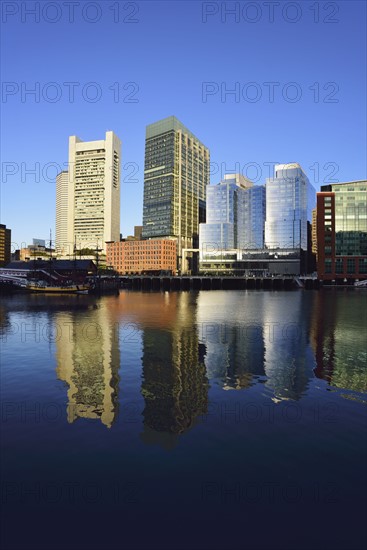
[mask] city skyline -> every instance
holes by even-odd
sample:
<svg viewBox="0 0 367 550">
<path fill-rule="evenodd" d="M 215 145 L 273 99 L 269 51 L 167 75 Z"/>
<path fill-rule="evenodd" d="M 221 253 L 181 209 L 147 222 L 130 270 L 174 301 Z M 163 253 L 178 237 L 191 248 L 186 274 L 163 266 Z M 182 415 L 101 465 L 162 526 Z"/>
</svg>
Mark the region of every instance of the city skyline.
<svg viewBox="0 0 367 550">
<path fill-rule="evenodd" d="M 53 220 L 53 224 L 46 233 L 50 237 L 45 239 L 43 234 L 41 237 L 39 235 L 35 238 L 42 238 L 48 242 L 53 235 L 53 243 L 57 243 L 59 233 L 64 239 L 64 235 L 68 235 L 67 241 L 69 248 L 75 242 L 74 233 L 70 230 L 71 216 L 70 211 L 67 215 L 67 228 L 63 219 L 60 221 L 67 211 L 64 204 L 65 200 L 61 201 L 60 198 L 62 195 L 65 197 L 66 188 L 72 187 L 73 183 L 68 171 L 70 163 L 73 165 L 73 161 L 70 161 L 70 141 L 71 139 L 75 138 L 74 150 L 78 143 L 87 147 L 97 143 L 101 143 L 104 141 L 88 140 L 82 140 L 76 136 L 69 136 L 69 161 L 64 162 L 62 165 L 63 168 L 56 175 L 54 183 L 55 189 L 55 202 L 56 208 Z M 307 172 L 298 161 L 286 162 L 281 163 L 277 162 L 266 163 L 266 168 L 271 171 L 269 177 L 265 177 L 263 181 L 258 181 L 257 177 L 254 181 L 246 176 L 244 176 L 242 172 L 236 172 L 235 169 L 228 172 L 221 172 L 217 179 L 213 180 L 211 173 L 212 170 L 217 171 L 218 167 L 215 162 L 210 161 L 209 176 L 211 178 L 208 187 L 214 188 L 216 186 L 220 184 L 227 178 L 236 178 L 239 176 L 251 183 L 254 188 L 266 187 L 272 180 L 277 180 L 273 177 L 276 166 L 289 166 L 293 167 L 297 170 L 299 168 L 308 181 Z M 34 232 L 32 234 L 32 230 L 28 230 L 28 234 L 33 236 L 23 240 L 16 241 L 13 237 L 13 233 L 19 234 L 19 231 L 17 227 L 9 227 L 12 232 L 12 253 L 18 244 L 22 247 L 28 246 L 31 241 L 35 239 Z M 130 228 L 124 225 L 120 211 L 119 224 L 124 226 L 126 230 L 125 234 L 121 232 L 122 238 L 132 234 L 133 229 L 138 223 L 134 223 Z M 141 205 L 136 204 L 136 214 L 137 216 L 140 210 L 140 221 L 142 222 L 144 218 L 143 210 L 144 208 L 144 198 L 143 196 Z M 169 119 L 175 119 L 179 124 L 183 124 L 173 115 L 146 126 L 146 128 L 162 122 Z M 351 178 L 333 183 L 329 185 L 355 181 L 363 181 L 363 178 L 358 178 L 354 180 Z M 121 142 L 114 131 L 106 131 L 106 136 L 109 134 L 113 135 L 115 140 L 119 141 L 119 146 L 121 149 Z M 321 191 L 324 184 L 322 183 L 318 186 L 316 186 L 309 181 L 311 187 L 317 191 Z M 99 238 L 100 244 L 107 242 L 107 240 L 113 240 L 117 241 L 120 239 L 111 239 L 104 240 Z M 219 171 L 224 170 L 228 165 L 224 163 L 219 169 Z M 121 196 L 122 183 L 121 180 L 119 190 Z M 120 203 L 124 201 L 124 195 L 122 195 Z M 119 158 L 119 166 L 121 163 L 121 152 Z M 235 168 L 239 167 L 239 163 L 236 163 Z M 210 147 L 208 149 L 209 154 L 210 156 Z M 309 220 L 311 221 L 312 217 L 310 215 Z M 94 238 L 95 246 L 97 242 Z M 91 240 L 87 242 L 91 245 Z M 320 170 L 318 166 L 316 170 Z M 286 175 L 284 179 L 288 179 Z M 201 144 L 200 140 L 197 141 Z M 316 207 L 316 201 L 314 205 Z M 61 165 L 56 167 L 61 167 Z"/>
<path fill-rule="evenodd" d="M 366 512 L 367 294 L 367 1 L 358 0 L 58 0 L 4 0 L 0 6 L 1 119 L 0 284 L 1 393 L 1 548 L 5 550 L 184 550 L 367 550 Z"/>
<path fill-rule="evenodd" d="M 205 3 L 160 3 L 138 2 L 138 12 L 113 23 L 114 13 L 102 4 L 102 18 L 94 24 L 81 19 L 76 9 L 74 24 L 64 16 L 53 25 L 44 18 L 37 22 L 28 17 L 22 25 L 22 38 L 33 47 L 19 50 L 16 31 L 22 15 L 8 16 L 4 28 L 7 46 L 3 51 L 3 129 L 8 138 L 2 141 L 3 176 L 2 180 L 1 223 L 12 229 L 12 241 L 30 243 L 33 237 L 48 238 L 50 228 L 54 229 L 55 179 L 57 173 L 66 168 L 68 137 L 73 134 L 88 142 L 112 129 L 123 142 L 121 222 L 121 231 L 125 236 L 142 220 L 145 125 L 175 114 L 211 151 L 211 183 L 217 183 L 225 172 L 242 172 L 257 184 L 271 177 L 274 164 L 281 162 L 299 162 L 317 191 L 322 185 L 365 178 L 365 43 L 363 28 L 365 4 L 360 2 L 338 2 L 338 13 L 331 17 L 320 3 L 319 19 L 309 7 L 303 9 L 299 19 L 292 24 L 292 13 L 283 15 L 280 6 L 275 9 L 273 24 L 264 5 L 258 22 L 254 23 L 228 15 L 222 19 L 220 11 L 213 15 L 203 12 Z M 81 45 L 91 53 L 80 64 L 76 53 Z M 105 37 L 97 47 L 95 31 Z M 68 42 L 64 42 L 65 32 L 73 27 Z M 166 47 L 167 40 L 177 45 L 171 50 Z M 341 29 L 347 45 L 339 41 Z M 185 38 L 190 25 L 190 44 Z"/>
</svg>

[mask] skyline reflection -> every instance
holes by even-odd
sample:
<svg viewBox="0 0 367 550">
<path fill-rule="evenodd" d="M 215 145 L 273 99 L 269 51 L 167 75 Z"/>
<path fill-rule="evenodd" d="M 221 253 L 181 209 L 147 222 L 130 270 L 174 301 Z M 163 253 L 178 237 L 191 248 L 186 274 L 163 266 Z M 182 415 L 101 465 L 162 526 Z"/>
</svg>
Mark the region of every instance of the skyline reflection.
<svg viewBox="0 0 367 550">
<path fill-rule="evenodd" d="M 67 422 L 72 423 L 79 419 L 98 420 L 109 429 L 116 421 L 120 402 L 130 391 L 119 383 L 126 369 L 133 369 L 138 395 L 142 397 L 137 409 L 141 426 L 140 437 L 145 444 L 157 443 L 172 448 L 180 435 L 191 429 L 207 412 L 215 390 L 250 392 L 261 384 L 261 396 L 274 402 L 286 400 L 299 401 L 312 390 L 317 380 L 325 383 L 317 388 L 343 390 L 342 397 L 352 397 L 351 393 L 367 392 L 367 355 L 363 328 L 366 322 L 367 296 L 364 291 L 325 290 L 321 291 L 269 292 L 248 291 L 178 292 L 121 292 L 119 298 L 104 297 L 99 300 L 89 297 L 66 299 L 28 296 L 2 301 L 0 309 L 1 342 L 16 346 L 23 344 L 36 351 L 38 344 L 53 346 L 57 379 L 67 384 L 66 401 Z M 140 358 L 132 365 L 126 363 L 132 351 Z M 51 343 L 45 340 L 48 330 L 59 336 Z"/>
<path fill-rule="evenodd" d="M 98 419 L 110 429 L 116 417 L 118 406 L 118 391 L 120 359 L 118 336 L 116 332 L 106 309 L 97 307 L 83 312 L 74 312 L 70 313 L 60 312 L 55 314 L 55 319 L 61 337 L 57 339 L 56 345 L 57 377 L 69 386 L 67 393 L 67 419 L 70 424 L 79 418 Z"/>
<path fill-rule="evenodd" d="M 267 303 L 264 313 L 264 325 L 269 327 L 272 334 L 265 346 L 265 371 L 267 379 L 266 385 L 273 393 L 273 401 L 288 400 L 299 400 L 308 390 L 310 381 L 313 377 L 314 359 L 309 339 L 311 315 L 313 304 L 314 295 L 312 291 L 307 294 L 300 292 L 292 293 L 292 299 L 284 301 L 281 295 L 274 295 L 273 300 Z M 281 310 L 281 318 L 278 317 Z"/>
<path fill-rule="evenodd" d="M 362 329 L 366 322 L 366 315 L 367 297 L 364 291 L 354 295 L 358 300 L 358 305 L 351 297 L 351 293 L 347 291 L 338 292 L 338 297 L 336 301 L 332 292 L 322 292 L 316 294 L 312 315 L 312 328 L 311 333 L 312 345 L 316 359 L 315 376 L 320 379 L 325 380 L 330 386 L 354 392 L 367 392 L 367 368 L 366 331 Z M 358 306 L 361 316 L 356 317 L 356 308 Z"/>
<path fill-rule="evenodd" d="M 310 318 L 314 296 L 298 292 L 289 294 L 289 300 L 284 300 L 285 295 L 281 293 L 265 293 L 247 292 L 241 295 L 242 303 L 233 295 L 231 317 L 225 309 L 221 313 L 221 303 L 227 299 L 225 293 L 219 296 L 219 306 L 216 310 L 209 294 L 201 293 L 198 300 L 198 317 L 201 322 L 199 326 L 201 341 L 206 342 L 207 350 L 205 362 L 209 378 L 217 379 L 223 389 L 243 389 L 259 382 L 263 383 L 275 402 L 286 399 L 299 400 L 308 388 L 309 382 L 313 375 L 313 358 L 309 343 Z M 211 313 L 217 311 L 217 322 L 209 323 L 206 320 Z M 281 319 L 278 312 L 282 313 Z"/>
<path fill-rule="evenodd" d="M 121 327 L 131 323 L 141 334 L 142 357 L 141 394 L 144 400 L 144 407 L 142 411 L 143 429 L 140 437 L 145 444 L 158 444 L 168 449 L 176 445 L 177 437 L 191 428 L 200 416 L 207 412 L 208 400 L 208 381 L 204 362 L 205 346 L 199 342 L 196 317 L 197 307 L 196 294 L 192 293 L 120 293 L 120 300 L 111 302 L 114 321 Z"/>
<path fill-rule="evenodd" d="M 204 516 L 205 527 L 198 547 L 207 548 L 207 527 L 213 525 L 213 518 L 243 520 L 244 511 L 258 517 L 258 533 L 263 529 L 264 517 L 272 519 L 270 534 L 280 522 L 277 550 L 283 545 L 284 518 L 297 519 L 304 550 L 330 541 L 330 528 L 322 538 L 303 538 L 302 523 L 310 508 L 331 525 L 340 525 L 345 535 L 342 540 L 335 528 L 328 549 L 363 548 L 353 544 L 356 525 L 363 525 L 366 502 L 364 492 L 366 455 L 363 445 L 366 423 L 366 348 L 364 338 L 367 292 L 319 291 L 286 292 L 239 291 L 187 292 L 123 292 L 116 296 L 15 296 L 0 302 L 2 434 L 6 452 L 2 461 L 5 503 L 4 512 L 11 510 L 11 530 L 19 531 L 19 510 L 33 541 L 32 530 L 45 515 L 50 534 L 44 541 L 44 550 L 57 530 L 61 511 L 69 510 L 78 525 L 82 519 L 74 511 L 85 507 L 83 522 L 97 524 L 102 510 L 106 520 L 92 549 L 102 548 L 109 526 L 126 518 L 132 537 L 140 532 L 142 513 L 153 521 L 145 528 L 147 545 L 152 531 L 162 531 L 159 515 L 166 514 L 173 534 L 179 532 L 187 510 L 193 510 L 192 518 Z M 353 519 L 346 525 L 346 510 L 353 510 Z M 226 549 L 228 528 L 221 539 Z M 180 514 L 171 503 L 180 501 Z M 65 537 L 59 550 L 69 547 Z M 84 550 L 82 534 L 77 546 Z M 163 549 L 169 550 L 171 542 L 167 539 Z"/>
</svg>

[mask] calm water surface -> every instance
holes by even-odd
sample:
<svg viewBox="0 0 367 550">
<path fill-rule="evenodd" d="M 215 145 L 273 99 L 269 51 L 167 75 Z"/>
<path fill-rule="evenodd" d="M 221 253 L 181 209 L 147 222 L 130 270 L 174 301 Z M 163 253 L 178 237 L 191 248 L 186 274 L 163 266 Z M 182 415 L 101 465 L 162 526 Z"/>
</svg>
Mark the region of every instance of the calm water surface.
<svg viewBox="0 0 367 550">
<path fill-rule="evenodd" d="M 1 354 L 2 450 L 1 457 L 2 547 L 6 549 L 202 549 L 342 549 L 358 550 L 366 547 L 366 441 L 367 371 L 366 332 L 367 290 L 335 290 L 274 292 L 248 291 L 157 293 L 121 292 L 118 297 L 62 296 L 15 296 L 0 299 Z"/>
</svg>

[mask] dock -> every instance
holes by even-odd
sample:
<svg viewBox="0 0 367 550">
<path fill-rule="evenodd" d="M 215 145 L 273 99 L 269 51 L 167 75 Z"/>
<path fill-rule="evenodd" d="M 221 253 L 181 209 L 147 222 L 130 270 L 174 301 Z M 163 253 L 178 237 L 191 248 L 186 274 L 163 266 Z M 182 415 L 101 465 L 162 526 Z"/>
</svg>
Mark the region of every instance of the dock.
<svg viewBox="0 0 367 550">
<path fill-rule="evenodd" d="M 287 276 L 281 277 L 231 277 L 209 276 L 156 276 L 136 275 L 134 276 L 120 276 L 121 287 L 132 290 L 155 291 L 179 291 L 202 290 L 296 290 L 302 288 L 311 290 L 320 288 L 320 281 L 315 278 L 307 278 Z"/>
</svg>

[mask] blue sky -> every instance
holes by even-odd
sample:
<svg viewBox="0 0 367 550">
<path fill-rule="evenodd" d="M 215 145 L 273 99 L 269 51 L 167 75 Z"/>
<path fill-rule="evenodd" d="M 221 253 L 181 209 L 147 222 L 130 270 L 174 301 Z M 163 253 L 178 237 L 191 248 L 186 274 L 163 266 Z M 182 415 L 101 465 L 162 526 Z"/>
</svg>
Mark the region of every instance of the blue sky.
<svg viewBox="0 0 367 550">
<path fill-rule="evenodd" d="M 174 114 L 211 150 L 211 183 L 216 183 L 224 172 L 239 170 L 258 183 L 264 183 L 274 162 L 300 162 L 317 190 L 324 183 L 366 178 L 366 3 L 362 1 L 314 2 L 275 2 L 271 8 L 267 2 L 115 2 L 108 1 L 75 3 L 73 16 L 65 2 L 2 2 L 2 145 L 1 222 L 11 228 L 14 247 L 31 241 L 33 237 L 48 238 L 50 228 L 55 232 L 55 178 L 58 167 L 66 168 L 69 135 L 77 134 L 82 140 L 103 139 L 106 130 L 114 130 L 122 141 L 121 232 L 126 237 L 142 219 L 145 125 Z M 26 12 L 24 8 L 38 10 L 35 16 Z M 32 88 L 37 90 L 35 95 L 25 93 Z"/>
</svg>

